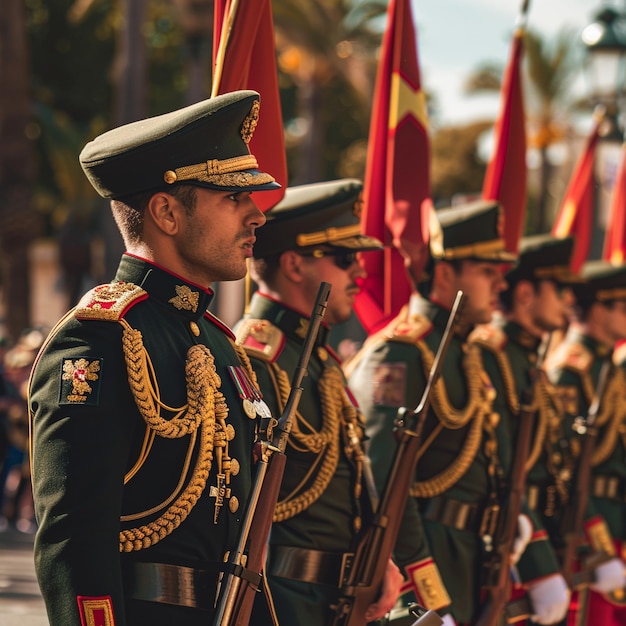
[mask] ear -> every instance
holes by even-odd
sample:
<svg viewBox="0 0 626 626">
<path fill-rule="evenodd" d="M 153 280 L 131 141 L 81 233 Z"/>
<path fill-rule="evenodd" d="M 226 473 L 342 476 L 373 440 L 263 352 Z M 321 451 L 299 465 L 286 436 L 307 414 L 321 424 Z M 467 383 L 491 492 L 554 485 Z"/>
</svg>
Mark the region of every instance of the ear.
<svg viewBox="0 0 626 626">
<path fill-rule="evenodd" d="M 433 272 L 433 276 L 435 280 L 438 284 L 442 286 L 449 287 L 451 284 L 455 276 L 454 270 L 451 264 L 445 261 L 439 261 L 435 263 Z"/>
<path fill-rule="evenodd" d="M 299 284 L 303 279 L 304 261 L 303 257 L 298 254 L 295 251 L 289 250 L 282 253 L 279 260 L 280 268 L 286 278 L 292 282 Z"/>
<path fill-rule="evenodd" d="M 146 208 L 146 214 L 160 231 L 167 235 L 172 236 L 178 232 L 180 227 L 179 219 L 178 204 L 174 197 L 163 192 L 154 194 L 150 199 Z"/>
<path fill-rule="evenodd" d="M 535 290 L 533 285 L 530 281 L 526 280 L 522 280 L 517 283 L 514 289 L 514 297 L 521 306 L 526 306 L 533 301 L 535 294 Z"/>
</svg>

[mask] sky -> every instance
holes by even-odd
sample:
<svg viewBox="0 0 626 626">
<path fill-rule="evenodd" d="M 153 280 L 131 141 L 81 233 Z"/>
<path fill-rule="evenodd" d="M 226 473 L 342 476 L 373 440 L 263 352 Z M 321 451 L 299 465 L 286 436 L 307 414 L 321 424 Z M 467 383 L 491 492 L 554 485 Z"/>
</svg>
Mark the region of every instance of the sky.
<svg viewBox="0 0 626 626">
<path fill-rule="evenodd" d="M 460 124 L 497 115 L 499 96 L 463 96 L 462 89 L 464 81 L 478 66 L 487 61 L 495 61 L 503 67 L 508 59 L 511 37 L 522 2 L 518 0 L 412 0 L 423 86 L 436 94 L 439 110 L 438 121 L 445 124 Z M 626 0 L 614 0 L 614 4 L 607 0 L 530 0 L 527 27 L 547 37 L 565 29 L 572 29 L 578 42 L 583 28 L 592 21 L 598 10 L 607 5 L 622 9 Z M 589 87 L 582 71 L 572 86 L 572 92 L 583 96 Z"/>
</svg>

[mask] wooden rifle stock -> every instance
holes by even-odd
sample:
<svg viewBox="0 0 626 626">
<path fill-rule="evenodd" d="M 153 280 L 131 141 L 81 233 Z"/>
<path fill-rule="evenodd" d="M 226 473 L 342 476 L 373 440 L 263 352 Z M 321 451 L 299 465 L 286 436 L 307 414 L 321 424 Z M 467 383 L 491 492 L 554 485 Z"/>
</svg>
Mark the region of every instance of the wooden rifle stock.
<svg viewBox="0 0 626 626">
<path fill-rule="evenodd" d="M 259 588 L 267 543 L 286 463 L 285 452 L 295 413 L 302 394 L 302 380 L 306 376 L 309 361 L 327 305 L 331 287 L 330 283 L 322 282 L 318 292 L 307 333 L 291 383 L 291 390 L 283 413 L 278 421 L 270 417 L 262 429 L 268 433 L 267 438 L 257 444 L 256 451 L 258 458 L 256 471 L 250 495 L 247 501 L 236 548 L 230 553 L 218 586 L 214 626 L 248 626 L 254 601 Z"/>
<path fill-rule="evenodd" d="M 402 517 L 414 475 L 421 438 L 421 432 L 430 404 L 430 396 L 432 388 L 439 376 L 443 360 L 453 333 L 455 323 L 464 295 L 460 290 L 457 295 L 428 377 L 420 402 L 413 411 L 401 408 L 396 419 L 398 441 L 393 462 L 388 473 L 380 501 L 372 522 L 362 535 L 356 549 L 353 562 L 346 575 L 335 611 L 332 626 L 362 626 L 366 623 L 364 616 L 367 609 L 378 598 L 387 565 L 396 541 Z"/>
<path fill-rule="evenodd" d="M 475 626 L 496 626 L 500 621 L 510 595 L 511 586 L 510 559 L 518 528 L 518 521 L 524 494 L 527 471 L 526 465 L 529 457 L 530 446 L 535 420 L 534 402 L 542 374 L 541 370 L 549 344 L 547 340 L 531 373 L 531 384 L 521 394 L 516 443 L 510 475 L 510 488 L 509 495 L 505 504 L 498 513 L 495 535 L 491 538 L 492 554 L 485 564 L 487 580 L 483 586 L 485 597 Z"/>
<path fill-rule="evenodd" d="M 564 541 L 562 573 L 568 585 L 572 589 L 594 582 L 585 575 L 585 571 L 575 573 L 574 568 L 577 558 L 578 549 L 584 536 L 584 521 L 589 499 L 591 472 L 591 461 L 597 438 L 597 429 L 594 424 L 599 411 L 601 400 L 606 386 L 611 365 L 611 361 L 605 361 L 600 372 L 592 401 L 589 407 L 584 423 L 574 427 L 583 437 L 580 456 L 578 460 L 575 478 L 576 482 L 574 493 L 567 506 L 564 513 L 562 531 Z"/>
</svg>

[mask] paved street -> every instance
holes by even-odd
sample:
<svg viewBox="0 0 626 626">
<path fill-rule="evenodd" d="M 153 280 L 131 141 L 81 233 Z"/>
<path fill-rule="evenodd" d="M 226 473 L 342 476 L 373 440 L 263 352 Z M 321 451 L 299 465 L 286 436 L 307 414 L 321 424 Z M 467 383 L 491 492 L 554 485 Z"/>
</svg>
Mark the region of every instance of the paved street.
<svg viewBox="0 0 626 626">
<path fill-rule="evenodd" d="M 44 605 L 37 584 L 34 570 L 32 550 L 33 536 L 17 532 L 13 528 L 0 533 L 0 625 L 5 626 L 48 626 Z"/>
</svg>

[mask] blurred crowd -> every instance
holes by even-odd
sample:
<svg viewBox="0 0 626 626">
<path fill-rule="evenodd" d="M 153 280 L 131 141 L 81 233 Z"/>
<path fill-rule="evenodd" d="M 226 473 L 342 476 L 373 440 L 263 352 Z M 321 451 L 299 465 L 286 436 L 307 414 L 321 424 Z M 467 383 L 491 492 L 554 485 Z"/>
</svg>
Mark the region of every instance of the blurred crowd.
<svg viewBox="0 0 626 626">
<path fill-rule="evenodd" d="M 36 531 L 30 475 L 29 440 L 29 427 L 27 397 L 27 390 L 30 373 L 37 354 L 47 334 L 44 328 L 30 328 L 25 330 L 13 344 L 4 336 L 0 335 L 0 532 L 4 532 L 12 527 L 23 533 L 32 534 Z"/>
</svg>

